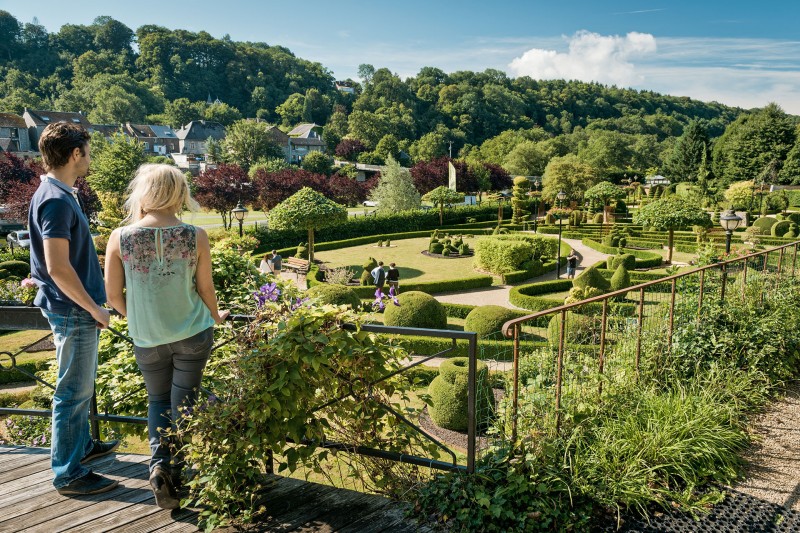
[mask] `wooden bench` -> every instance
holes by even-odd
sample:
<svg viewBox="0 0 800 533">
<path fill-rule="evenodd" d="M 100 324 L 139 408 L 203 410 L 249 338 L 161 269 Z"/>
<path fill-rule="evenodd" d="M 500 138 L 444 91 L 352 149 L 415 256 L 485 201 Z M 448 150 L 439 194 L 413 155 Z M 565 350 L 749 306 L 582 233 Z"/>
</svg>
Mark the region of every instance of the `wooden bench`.
<svg viewBox="0 0 800 533">
<path fill-rule="evenodd" d="M 307 274 L 309 267 L 309 261 L 304 259 L 293 257 L 289 257 L 284 259 L 283 260 L 283 266 L 284 268 L 293 270 L 300 274 Z"/>
</svg>

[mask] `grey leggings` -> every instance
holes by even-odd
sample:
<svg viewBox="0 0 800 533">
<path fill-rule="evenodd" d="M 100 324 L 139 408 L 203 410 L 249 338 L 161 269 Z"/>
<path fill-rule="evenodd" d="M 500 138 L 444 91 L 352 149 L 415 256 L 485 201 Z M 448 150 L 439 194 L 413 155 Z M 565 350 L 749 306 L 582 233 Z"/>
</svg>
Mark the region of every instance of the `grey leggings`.
<svg viewBox="0 0 800 533">
<path fill-rule="evenodd" d="M 196 398 L 196 391 L 200 386 L 203 370 L 210 354 L 213 343 L 213 326 L 184 340 L 148 348 L 134 347 L 135 358 L 143 375 L 148 395 L 148 435 L 152 456 L 150 467 L 151 473 L 155 466 L 160 465 L 169 472 L 171 457 L 169 446 L 163 434 L 164 429 L 174 427 L 181 410 L 193 406 Z"/>
</svg>

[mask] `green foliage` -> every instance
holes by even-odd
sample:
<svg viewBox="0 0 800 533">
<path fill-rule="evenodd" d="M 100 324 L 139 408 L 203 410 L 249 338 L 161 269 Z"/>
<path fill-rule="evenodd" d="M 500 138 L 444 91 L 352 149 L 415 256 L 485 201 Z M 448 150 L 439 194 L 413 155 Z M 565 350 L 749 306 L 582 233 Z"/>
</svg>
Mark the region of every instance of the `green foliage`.
<svg viewBox="0 0 800 533">
<path fill-rule="evenodd" d="M 563 190 L 567 195 L 567 199 L 580 199 L 586 190 L 599 181 L 596 170 L 589 165 L 581 161 L 573 154 L 568 154 L 562 157 L 554 157 L 550 160 L 545 169 L 542 181 L 543 186 L 542 193 L 543 198 L 554 203 L 557 193 Z"/>
<path fill-rule="evenodd" d="M 617 200 L 625 198 L 626 194 L 622 188 L 607 181 L 601 181 L 584 192 L 584 199 L 591 202 L 595 201 L 604 206 L 609 204 L 610 200 Z"/>
<path fill-rule="evenodd" d="M 564 331 L 564 344 L 588 345 L 593 344 L 599 341 L 600 329 L 599 324 L 595 318 L 578 314 L 569 311 L 565 314 Z M 561 327 L 561 314 L 555 314 L 550 320 L 547 327 L 547 339 L 551 346 L 559 346 Z"/>
<path fill-rule="evenodd" d="M 605 292 L 610 289 L 610 283 L 600 273 L 594 265 L 584 270 L 572 280 L 573 286 L 581 289 L 585 289 L 589 287 L 595 288 Z"/>
<path fill-rule="evenodd" d="M 794 223 L 789 220 L 785 220 L 777 222 L 771 226 L 770 231 L 771 235 L 775 237 L 781 237 L 790 231 L 791 227 Z"/>
<path fill-rule="evenodd" d="M 378 266 L 378 262 L 374 257 L 369 257 L 367 261 L 362 265 L 363 270 L 360 277 L 360 282 L 362 286 L 374 286 L 374 281 L 372 277 L 371 272 L 374 268 Z"/>
<path fill-rule="evenodd" d="M 477 332 L 480 337 L 496 334 L 501 331 L 504 323 L 518 317 L 518 313 L 505 307 L 494 305 L 485 305 L 474 308 L 466 317 L 464 325 L 464 330 Z"/>
<path fill-rule="evenodd" d="M 420 194 L 416 189 L 411 175 L 408 169 L 404 168 L 394 159 L 390 158 L 383 169 L 379 183 L 370 193 L 370 199 L 377 202 L 377 208 L 380 213 L 393 213 L 420 208 Z"/>
<path fill-rule="evenodd" d="M 466 431 L 468 422 L 468 358 L 462 357 L 455 357 L 442 362 L 439 368 L 439 374 L 431 383 L 428 390 L 431 400 L 429 411 L 432 420 L 439 426 L 443 428 L 458 431 Z M 478 394 L 476 400 L 477 423 L 479 427 L 486 425 L 494 411 L 494 398 L 489 382 L 487 365 L 482 361 L 477 361 L 476 381 Z"/>
<path fill-rule="evenodd" d="M 464 198 L 464 194 L 452 190 L 444 186 L 439 186 L 425 194 L 422 198 L 422 200 L 433 203 L 438 208 L 441 225 L 443 222 L 443 215 L 445 206 L 456 203 L 463 202 Z"/>
<path fill-rule="evenodd" d="M 304 157 L 301 163 L 301 168 L 307 171 L 328 176 L 332 173 L 333 165 L 333 159 L 320 151 L 313 151 Z"/>
<path fill-rule="evenodd" d="M 629 272 L 624 263 L 620 263 L 616 269 L 610 281 L 610 289 L 612 292 L 624 289 L 631 286 L 631 281 Z"/>
<path fill-rule="evenodd" d="M 223 240 L 213 246 L 211 250 L 212 276 L 217 293 L 217 297 L 223 307 L 234 311 L 249 308 L 252 304 L 252 295 L 255 290 L 266 282 L 266 275 L 259 272 L 249 252 L 242 253 L 230 246 Z"/>
<path fill-rule="evenodd" d="M 308 242 L 299 243 L 295 250 L 294 256 L 301 259 L 308 259 L 309 255 Z"/>
<path fill-rule="evenodd" d="M 235 163 L 247 172 L 257 163 L 283 157 L 283 149 L 275 143 L 269 130 L 271 126 L 265 122 L 256 121 L 251 119 L 243 119 L 232 123 L 225 131 L 225 137 L 221 142 L 221 149 L 224 162 Z"/>
<path fill-rule="evenodd" d="M 753 227 L 759 228 L 766 234 L 771 233 L 771 228 L 778 223 L 777 219 L 773 217 L 761 217 L 753 223 Z"/>
<path fill-rule="evenodd" d="M 9 260 L 7 261 L 0 262 L 0 270 L 4 270 L 8 272 L 9 275 L 14 276 L 20 279 L 29 277 L 30 273 L 30 264 L 22 261 L 14 260 Z"/>
<path fill-rule="evenodd" d="M 485 236 L 477 240 L 475 247 L 475 265 L 479 268 L 497 274 L 504 274 L 525 269 L 524 265 L 532 267 L 530 262 L 536 260 L 540 261 L 545 258 L 556 257 L 558 242 L 552 239 L 535 235 L 517 234 Z"/>
<path fill-rule="evenodd" d="M 306 296 L 317 300 L 322 304 L 343 305 L 347 305 L 354 309 L 359 309 L 361 305 L 361 301 L 357 294 L 349 287 L 341 285 L 323 284 L 319 284 L 308 289 L 305 294 Z"/>
<path fill-rule="evenodd" d="M 387 305 L 383 315 L 384 324 L 388 326 L 446 329 L 447 325 L 447 315 L 441 304 L 434 298 L 428 294 L 417 291 L 405 291 L 398 296 L 399 306 L 391 304 Z"/>
<path fill-rule="evenodd" d="M 134 138 L 116 132 L 109 141 L 101 133 L 95 132 L 91 139 L 91 159 L 90 172 L 86 178 L 87 182 L 97 194 L 102 205 L 102 210 L 98 217 L 107 227 L 115 227 L 119 225 L 124 215 L 122 207 L 122 199 L 125 192 L 136 171 L 145 161 L 143 145 Z"/>
<path fill-rule="evenodd" d="M 528 195 L 531 187 L 531 183 L 525 176 L 517 176 L 513 181 L 512 200 L 511 198 L 512 208 L 512 223 L 516 224 L 520 224 L 527 219 L 529 213 L 528 209 L 530 201 Z"/>
<path fill-rule="evenodd" d="M 708 213 L 698 206 L 693 205 L 680 197 L 674 196 L 649 203 L 638 210 L 634 217 L 634 223 L 655 227 L 660 230 L 676 229 L 682 227 L 689 227 L 695 225 L 709 227 L 711 223 Z"/>
<path fill-rule="evenodd" d="M 747 209 L 751 207 L 753 202 L 754 188 L 753 181 L 740 181 L 731 184 L 724 192 L 724 197 L 730 205 L 731 209 Z"/>
<path fill-rule="evenodd" d="M 603 213 L 596 213 L 593 217 L 592 222 L 595 224 L 602 224 L 604 220 L 604 218 Z"/>
<path fill-rule="evenodd" d="M 616 270 L 620 265 L 624 265 L 627 270 L 634 270 L 636 267 L 636 257 L 631 254 L 620 254 L 622 255 L 610 256 L 606 260 L 607 268 L 610 270 Z"/>
<path fill-rule="evenodd" d="M 663 262 L 663 258 L 660 254 L 643 250 L 627 249 L 624 251 L 636 257 L 636 268 L 651 268 L 660 266 Z M 608 254 L 617 254 L 619 250 L 618 249 L 605 246 L 598 242 L 588 238 L 581 239 L 583 244 L 597 251 Z"/>
</svg>

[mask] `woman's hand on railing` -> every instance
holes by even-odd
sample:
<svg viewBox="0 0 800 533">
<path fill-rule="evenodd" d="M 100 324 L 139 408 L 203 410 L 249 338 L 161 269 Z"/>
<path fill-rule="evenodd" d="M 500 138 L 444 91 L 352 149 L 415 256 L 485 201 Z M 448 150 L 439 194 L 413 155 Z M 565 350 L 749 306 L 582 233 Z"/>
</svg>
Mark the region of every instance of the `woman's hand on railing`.
<svg viewBox="0 0 800 533">
<path fill-rule="evenodd" d="M 226 321 L 226 320 L 230 314 L 230 310 L 219 310 L 216 317 L 214 317 L 215 323 L 218 325 Z"/>
</svg>

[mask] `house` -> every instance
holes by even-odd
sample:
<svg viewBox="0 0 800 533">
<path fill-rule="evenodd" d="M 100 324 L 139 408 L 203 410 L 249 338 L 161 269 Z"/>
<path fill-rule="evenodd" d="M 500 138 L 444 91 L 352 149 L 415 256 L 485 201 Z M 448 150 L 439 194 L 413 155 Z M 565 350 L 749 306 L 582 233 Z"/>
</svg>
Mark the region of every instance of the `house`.
<svg viewBox="0 0 800 533">
<path fill-rule="evenodd" d="M 58 122 L 69 122 L 82 125 L 89 132 L 93 131 L 92 127 L 85 115 L 79 112 L 67 112 L 45 111 L 32 110 L 25 108 L 23 115 L 24 121 L 28 129 L 31 146 L 38 148 L 38 143 L 41 133 L 48 124 Z"/>
<path fill-rule="evenodd" d="M 110 140 L 115 134 L 121 134 L 129 136 L 128 132 L 122 124 L 92 124 L 91 127 L 92 132 L 97 132 L 103 135 L 105 138 Z"/>
<path fill-rule="evenodd" d="M 322 138 L 322 127 L 313 123 L 305 123 L 297 126 L 288 133 L 288 159 L 290 163 L 295 163 L 299 164 L 306 155 L 313 151 L 318 151 L 323 152 L 326 147 L 325 143 Z"/>
<path fill-rule="evenodd" d="M 209 138 L 217 140 L 222 140 L 225 136 L 225 130 L 223 125 L 217 122 L 201 120 L 197 121 L 192 121 L 175 132 L 179 142 L 179 147 L 178 152 L 182 154 L 187 154 L 204 155 L 207 151 L 207 142 Z"/>
<path fill-rule="evenodd" d="M 355 88 L 349 85 L 349 82 L 343 81 L 335 81 L 335 88 L 340 92 L 346 94 L 355 94 Z"/>
<path fill-rule="evenodd" d="M 32 152 L 37 150 L 31 148 L 29 133 L 25 120 L 19 115 L 8 113 L 0 113 L 0 151 L 5 152 L 13 152 L 17 153 L 24 152 Z"/>
<path fill-rule="evenodd" d="M 126 125 L 127 132 L 139 141 L 144 145 L 144 150 L 147 155 L 165 155 L 180 151 L 180 144 L 178 136 L 169 126 L 149 125 L 139 125 L 128 123 Z"/>
</svg>

